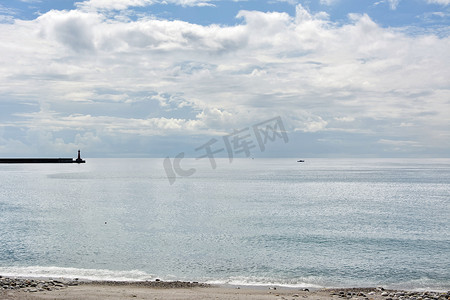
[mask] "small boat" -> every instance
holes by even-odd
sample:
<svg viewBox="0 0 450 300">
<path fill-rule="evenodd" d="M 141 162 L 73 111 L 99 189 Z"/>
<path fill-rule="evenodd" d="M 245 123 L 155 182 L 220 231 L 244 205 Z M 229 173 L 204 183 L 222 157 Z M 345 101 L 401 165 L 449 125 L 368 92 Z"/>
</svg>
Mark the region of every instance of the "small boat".
<svg viewBox="0 0 450 300">
<path fill-rule="evenodd" d="M 298 160 L 297 162 L 301 163 L 306 161 L 304 160 Z"/>
</svg>

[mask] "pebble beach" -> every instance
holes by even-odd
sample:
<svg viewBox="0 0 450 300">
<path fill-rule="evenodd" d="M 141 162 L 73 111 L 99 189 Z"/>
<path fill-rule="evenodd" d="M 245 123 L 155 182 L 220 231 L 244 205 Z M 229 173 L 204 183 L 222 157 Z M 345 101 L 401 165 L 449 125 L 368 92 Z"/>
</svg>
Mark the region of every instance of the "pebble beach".
<svg viewBox="0 0 450 300">
<path fill-rule="evenodd" d="M 166 281 L 161 280 L 137 282 L 105 281 L 81 281 L 77 279 L 56 279 L 12 278 L 0 276 L 0 299 L 137 299 L 275 299 L 279 300 L 296 299 L 314 299 L 323 300 L 327 299 L 378 300 L 450 300 L 450 291 L 413 291 L 389 290 L 382 287 L 362 288 L 316 289 L 314 290 L 273 286 L 266 287 L 244 286 L 233 286 L 229 285 L 221 286 L 196 282 Z"/>
</svg>

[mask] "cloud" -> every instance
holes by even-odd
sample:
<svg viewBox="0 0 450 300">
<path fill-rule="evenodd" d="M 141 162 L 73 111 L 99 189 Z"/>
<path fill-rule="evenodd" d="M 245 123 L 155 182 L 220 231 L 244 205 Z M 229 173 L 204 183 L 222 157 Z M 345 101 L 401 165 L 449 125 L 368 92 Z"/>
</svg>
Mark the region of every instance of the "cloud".
<svg viewBox="0 0 450 300">
<path fill-rule="evenodd" d="M 276 2 L 285 2 L 291 5 L 297 5 L 299 1 L 297 0 L 276 0 Z"/>
<path fill-rule="evenodd" d="M 387 151 L 402 152 L 406 152 L 417 151 L 424 147 L 425 146 L 416 141 L 406 140 L 394 140 L 380 139 L 377 143 L 386 147 L 385 150 Z"/>
<path fill-rule="evenodd" d="M 213 0 L 88 0 L 81 2 L 76 2 L 75 5 L 78 8 L 84 10 L 123 10 L 127 9 L 131 7 L 142 7 L 151 5 L 156 4 L 170 4 L 184 6 L 209 6 L 214 5 L 210 2 Z"/>
<path fill-rule="evenodd" d="M 13 16 L 9 15 L 0 15 L 0 23 L 13 23 L 15 19 L 14 18 Z"/>
<path fill-rule="evenodd" d="M 91 28 L 100 26 L 101 19 L 100 15 L 84 13 L 76 11 L 64 12 L 53 10 L 37 18 L 37 21 L 40 25 L 41 31 L 41 35 L 45 38 L 53 39 L 66 46 L 76 52 L 88 52 L 94 50 L 94 37 Z"/>
<path fill-rule="evenodd" d="M 336 121 L 343 122 L 351 122 L 355 121 L 355 118 L 351 117 L 336 117 L 334 118 Z"/>
<path fill-rule="evenodd" d="M 33 20 L 16 20 L 11 24 L 0 24 L 0 86 L 0 105 L 11 110 L 3 126 L 5 133 L 2 141 L 4 149 L 10 149 L 22 143 L 30 146 L 38 143 L 43 150 L 44 141 L 54 141 L 59 148 L 70 150 L 82 142 L 91 147 L 103 143 L 114 148 L 115 140 L 137 146 L 145 140 L 153 141 L 159 137 L 176 137 L 179 142 L 189 143 L 194 136 L 215 136 L 246 127 L 280 115 L 291 134 L 332 134 L 336 140 L 351 139 L 360 140 L 362 136 L 386 147 L 389 141 L 411 141 L 428 149 L 448 149 L 450 141 L 448 134 L 449 122 L 447 114 L 450 96 L 448 81 L 450 77 L 450 39 L 432 34 L 411 35 L 405 30 L 381 27 L 366 14 L 352 14 L 345 23 L 334 23 L 323 13 L 313 14 L 301 5 L 297 5 L 295 16 L 280 12 L 242 11 L 237 14 L 237 24 L 228 26 L 211 25 L 206 26 L 175 20 L 168 20 L 145 17 L 134 20 L 115 18 L 101 9 L 126 9 L 133 5 L 151 5 L 152 1 L 99 1 L 79 2 L 77 9 L 69 11 L 52 10 Z M 23 132 L 15 138 L 7 137 L 8 132 Z M 26 113 L 10 103 L 28 107 Z M 195 3 L 177 1 L 180 6 Z M 85 9 L 89 5 L 98 9 Z"/>
<path fill-rule="evenodd" d="M 117 135 L 124 134 L 132 134 L 145 136 L 160 135 L 164 135 L 183 132 L 184 133 L 193 133 L 205 128 L 203 122 L 196 120 L 190 120 L 170 118 L 149 118 L 145 119 L 113 117 L 109 116 L 96 116 L 76 114 L 65 116 L 55 112 L 41 111 L 40 112 L 27 114 L 18 114 L 22 117 L 28 119 L 20 125 L 27 127 L 31 127 L 35 129 L 40 128 L 44 128 L 49 132 L 57 132 L 69 128 L 81 132 L 89 132 L 90 129 L 97 128 L 97 132 Z"/>
<path fill-rule="evenodd" d="M 400 0 L 388 0 L 388 1 L 390 8 L 390 9 L 395 10 L 399 4 L 400 2 Z"/>
<path fill-rule="evenodd" d="M 75 6 L 81 9 L 97 9 L 118 10 L 122 10 L 126 9 L 130 7 L 136 7 L 150 5 L 154 2 L 151 0 L 89 0 L 87 1 L 79 2 L 75 3 Z"/>
<path fill-rule="evenodd" d="M 338 2 L 340 0 L 320 0 L 320 4 L 324 5 L 328 5 L 329 6 L 334 4 Z"/>
<path fill-rule="evenodd" d="M 427 3 L 432 4 L 439 4 L 445 6 L 450 5 L 450 0 L 427 0 Z"/>
<path fill-rule="evenodd" d="M 14 19 L 14 17 L 17 13 L 17 10 L 13 8 L 5 7 L 4 5 L 0 4 L 0 23 L 13 23 Z"/>
<path fill-rule="evenodd" d="M 378 141 L 379 143 L 388 145 L 399 146 L 420 146 L 417 142 L 413 141 L 397 140 L 392 140 L 382 139 Z"/>
<path fill-rule="evenodd" d="M 20 0 L 21 2 L 30 3 L 40 3 L 43 1 L 41 0 Z"/>
<path fill-rule="evenodd" d="M 396 10 L 401 0 L 380 0 L 382 1 L 375 2 L 374 5 L 375 6 L 385 3 L 388 3 L 391 10 Z"/>
</svg>

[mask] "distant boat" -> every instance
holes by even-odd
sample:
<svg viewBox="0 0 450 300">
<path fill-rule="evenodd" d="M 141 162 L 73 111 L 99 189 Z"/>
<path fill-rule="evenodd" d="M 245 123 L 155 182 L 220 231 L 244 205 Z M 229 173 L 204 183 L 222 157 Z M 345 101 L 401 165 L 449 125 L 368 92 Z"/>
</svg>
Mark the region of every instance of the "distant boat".
<svg viewBox="0 0 450 300">
<path fill-rule="evenodd" d="M 306 161 L 304 160 L 298 160 L 297 162 L 301 163 Z"/>
</svg>

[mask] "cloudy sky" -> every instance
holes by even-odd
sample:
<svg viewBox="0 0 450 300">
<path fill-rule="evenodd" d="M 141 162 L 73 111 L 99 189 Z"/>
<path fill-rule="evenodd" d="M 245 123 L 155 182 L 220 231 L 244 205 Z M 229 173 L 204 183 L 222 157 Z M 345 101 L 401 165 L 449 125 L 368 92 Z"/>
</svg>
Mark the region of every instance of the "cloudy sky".
<svg viewBox="0 0 450 300">
<path fill-rule="evenodd" d="M 288 144 L 281 140 L 272 142 L 263 153 L 255 147 L 251 156 L 292 157 L 450 157 L 450 0 L 135 0 L 1 0 L 0 5 L 0 156 L 74 156 L 80 147 L 85 157 L 173 157 L 181 152 L 196 157 L 196 149 L 214 138 L 220 141 L 224 136 L 280 115 L 289 138 Z"/>
</svg>

